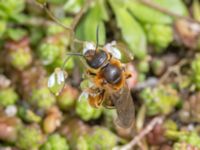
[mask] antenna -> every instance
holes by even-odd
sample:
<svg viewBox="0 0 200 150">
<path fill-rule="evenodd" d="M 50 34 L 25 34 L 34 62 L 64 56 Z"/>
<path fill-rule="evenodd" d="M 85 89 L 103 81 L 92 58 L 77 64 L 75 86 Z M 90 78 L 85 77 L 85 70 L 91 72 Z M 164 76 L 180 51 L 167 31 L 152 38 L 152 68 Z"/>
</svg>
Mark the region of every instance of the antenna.
<svg viewBox="0 0 200 150">
<path fill-rule="evenodd" d="M 65 55 L 69 56 L 65 59 L 61 69 L 64 70 L 65 65 L 72 56 L 84 57 L 83 54 L 79 53 L 76 53 L 70 52 Z"/>
<path fill-rule="evenodd" d="M 95 51 L 97 51 L 99 43 L 99 25 L 98 23 L 96 30 L 96 46 Z"/>
</svg>

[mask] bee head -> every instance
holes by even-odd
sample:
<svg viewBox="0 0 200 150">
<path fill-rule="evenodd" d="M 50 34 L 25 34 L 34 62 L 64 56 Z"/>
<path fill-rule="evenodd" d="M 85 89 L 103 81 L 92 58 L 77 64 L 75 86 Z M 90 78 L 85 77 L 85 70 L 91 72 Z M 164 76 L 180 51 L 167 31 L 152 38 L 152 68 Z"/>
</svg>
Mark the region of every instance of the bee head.
<svg viewBox="0 0 200 150">
<path fill-rule="evenodd" d="M 93 50 L 87 50 L 84 55 L 84 57 L 87 63 L 91 68 L 96 69 L 100 68 L 106 61 L 108 57 L 106 52 L 102 50 L 97 50 L 99 51 Z"/>
</svg>

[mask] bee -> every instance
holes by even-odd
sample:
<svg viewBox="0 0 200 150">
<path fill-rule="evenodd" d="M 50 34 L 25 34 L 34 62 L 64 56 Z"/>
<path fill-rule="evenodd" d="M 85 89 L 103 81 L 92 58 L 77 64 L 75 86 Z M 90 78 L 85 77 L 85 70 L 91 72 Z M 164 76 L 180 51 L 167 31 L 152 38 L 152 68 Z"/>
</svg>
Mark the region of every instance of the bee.
<svg viewBox="0 0 200 150">
<path fill-rule="evenodd" d="M 87 94 L 88 100 L 91 106 L 97 108 L 101 106 L 108 108 L 116 108 L 117 112 L 117 118 L 116 123 L 120 126 L 124 128 L 128 128 L 133 124 L 135 113 L 134 105 L 130 90 L 127 85 L 126 80 L 131 77 L 131 73 L 127 70 L 126 65 L 122 63 L 120 59 L 121 57 L 121 50 L 123 53 L 123 50 L 118 48 L 116 43 L 109 43 L 104 46 L 98 46 L 98 29 L 97 27 L 97 38 L 96 36 L 97 41 L 96 48 L 93 43 L 85 42 L 85 45 L 83 49 L 83 53 L 74 53 L 76 52 L 67 53 L 68 56 L 63 65 L 62 70 L 64 70 L 64 66 L 68 61 L 71 56 L 79 56 L 83 62 L 84 66 L 85 64 L 86 70 L 85 77 L 90 80 L 91 85 L 83 91 L 81 95 Z M 59 71 L 62 74 L 60 70 L 56 73 L 60 79 Z M 50 82 L 50 88 L 53 83 Z M 62 80 L 64 82 L 64 76 Z M 54 75 L 53 78 L 54 79 Z"/>
<path fill-rule="evenodd" d="M 86 46 L 83 52 L 83 57 L 88 67 L 86 72 L 92 84 L 87 90 L 88 95 L 88 99 L 91 106 L 98 108 L 102 105 L 107 108 L 116 108 L 118 117 L 116 123 L 120 126 L 124 128 L 130 127 L 134 120 L 135 112 L 134 105 L 130 90 L 127 85 L 126 81 L 131 75 L 127 70 L 125 65 L 121 62 L 119 58 L 116 54 L 117 52 L 114 46 L 110 44 L 108 44 L 102 48 L 97 47 L 95 48 L 91 46 Z"/>
</svg>

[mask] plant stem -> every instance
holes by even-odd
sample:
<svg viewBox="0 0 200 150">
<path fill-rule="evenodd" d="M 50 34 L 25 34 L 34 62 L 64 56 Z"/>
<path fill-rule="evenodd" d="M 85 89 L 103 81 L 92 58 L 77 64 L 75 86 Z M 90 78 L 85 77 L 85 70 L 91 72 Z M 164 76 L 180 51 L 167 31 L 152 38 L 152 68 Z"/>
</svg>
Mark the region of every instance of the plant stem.
<svg viewBox="0 0 200 150">
<path fill-rule="evenodd" d="M 119 148 L 115 148 L 115 150 L 130 150 L 144 138 L 147 134 L 153 130 L 156 124 L 160 124 L 164 121 L 164 117 L 163 116 L 160 116 L 156 117 L 153 119 L 151 121 L 140 133 L 127 144 Z"/>
<path fill-rule="evenodd" d="M 87 0 L 85 3 L 85 4 L 77 14 L 74 19 L 71 25 L 71 29 L 74 30 L 75 30 L 76 27 L 78 23 L 81 19 L 85 12 L 87 12 L 88 9 L 92 1 L 93 0 Z"/>
</svg>

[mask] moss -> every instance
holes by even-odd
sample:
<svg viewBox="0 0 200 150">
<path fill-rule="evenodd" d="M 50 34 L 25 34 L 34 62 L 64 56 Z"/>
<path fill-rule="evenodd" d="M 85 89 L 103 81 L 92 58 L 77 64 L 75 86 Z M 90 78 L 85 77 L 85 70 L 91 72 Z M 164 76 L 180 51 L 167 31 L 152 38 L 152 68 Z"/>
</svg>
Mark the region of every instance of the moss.
<svg viewBox="0 0 200 150">
<path fill-rule="evenodd" d="M 6 107 L 7 106 L 15 104 L 19 97 L 18 95 L 13 88 L 8 88 L 0 90 L 0 106 Z"/>
<path fill-rule="evenodd" d="M 66 139 L 58 134 L 54 134 L 50 135 L 45 143 L 41 146 L 40 150 L 69 150 L 69 147 L 67 142 Z"/>
<path fill-rule="evenodd" d="M 42 141 L 42 135 L 40 131 L 39 129 L 38 131 L 38 129 L 34 127 L 24 126 L 23 128 L 22 126 L 18 133 L 18 137 L 16 142 L 16 146 L 21 149 L 24 150 L 33 150 L 37 149 L 40 145 Z"/>
</svg>

